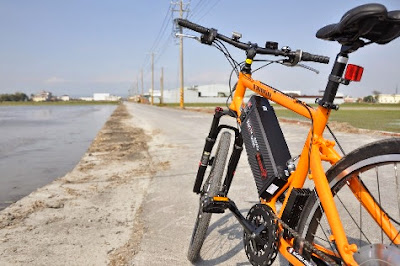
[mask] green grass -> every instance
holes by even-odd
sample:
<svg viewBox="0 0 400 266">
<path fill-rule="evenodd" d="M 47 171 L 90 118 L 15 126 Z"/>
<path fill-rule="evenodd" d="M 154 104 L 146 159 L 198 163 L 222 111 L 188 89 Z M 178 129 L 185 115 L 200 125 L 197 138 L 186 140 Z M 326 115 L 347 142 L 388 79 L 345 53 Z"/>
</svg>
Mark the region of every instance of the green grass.
<svg viewBox="0 0 400 266">
<path fill-rule="evenodd" d="M 348 123 L 354 127 L 358 128 L 374 130 L 394 132 L 400 133 L 400 105 L 388 105 L 382 104 L 378 105 L 364 104 L 359 105 L 353 104 L 350 105 L 347 104 L 341 105 L 339 111 L 331 111 L 330 121 L 344 122 Z M 306 119 L 286 109 L 276 108 L 276 112 L 278 117 L 293 119 L 307 120 Z"/>
<path fill-rule="evenodd" d="M 400 109 L 395 111 L 389 110 L 381 110 L 377 109 L 371 110 L 347 110 L 343 109 L 332 113 L 331 118 L 334 121 L 342 122 L 346 122 L 355 127 L 376 130 L 395 132 L 400 132 Z"/>
<path fill-rule="evenodd" d="M 345 108 L 362 107 L 366 107 L 375 109 L 384 108 L 398 108 L 396 109 L 400 110 L 400 103 L 398 104 L 389 104 L 371 103 L 345 103 L 340 105 L 340 108 Z"/>
<path fill-rule="evenodd" d="M 219 106 L 222 107 L 226 107 L 226 103 L 185 103 L 184 106 L 187 107 L 215 107 Z M 175 107 L 179 107 L 180 105 L 180 103 L 167 103 L 165 104 L 160 105 L 162 106 Z"/>
<path fill-rule="evenodd" d="M 59 105 L 63 106 L 74 105 L 101 105 L 108 104 L 115 105 L 119 104 L 119 102 L 113 101 L 57 101 L 51 102 L 53 101 L 45 102 L 35 102 L 31 101 L 23 102 L 17 102 L 3 101 L 5 102 L 0 102 L 0 106 L 55 106 Z"/>
<path fill-rule="evenodd" d="M 330 118 L 330 121 L 344 122 L 349 124 L 354 127 L 364 129 L 384 131 L 395 132 L 400 133 L 400 104 L 379 104 L 357 103 L 346 103 L 341 105 L 339 111 L 332 111 Z M 291 111 L 277 105 L 273 104 L 278 117 L 307 121 L 307 119 Z M 225 103 L 193 103 L 191 104 L 185 104 L 185 107 L 213 107 L 217 106 L 226 107 Z M 179 107 L 179 103 L 174 104 L 164 104 L 164 106 Z M 317 108 L 317 104 L 312 104 L 313 108 Z"/>
</svg>

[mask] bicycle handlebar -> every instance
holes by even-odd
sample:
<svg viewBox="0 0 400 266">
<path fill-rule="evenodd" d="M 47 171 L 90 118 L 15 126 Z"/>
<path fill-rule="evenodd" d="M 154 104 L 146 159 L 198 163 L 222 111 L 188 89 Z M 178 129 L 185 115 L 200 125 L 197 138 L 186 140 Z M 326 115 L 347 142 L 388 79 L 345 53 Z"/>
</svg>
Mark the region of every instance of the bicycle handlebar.
<svg viewBox="0 0 400 266">
<path fill-rule="evenodd" d="M 262 48 L 257 46 L 254 46 L 250 43 L 244 43 L 221 34 L 217 33 L 217 30 L 212 28 L 210 29 L 184 19 L 177 18 L 175 20 L 178 25 L 192 30 L 202 34 L 201 42 L 207 44 L 211 44 L 215 38 L 219 39 L 236 47 L 242 50 L 248 51 L 251 47 L 255 48 L 256 54 L 265 54 L 279 56 L 286 56 L 292 58 L 299 56 L 298 51 L 285 51 L 277 49 Z M 301 51 L 299 61 L 310 61 L 327 64 L 329 63 L 329 57 L 320 55 L 316 55 Z M 202 37 L 205 36 L 211 37 L 207 39 Z"/>
</svg>

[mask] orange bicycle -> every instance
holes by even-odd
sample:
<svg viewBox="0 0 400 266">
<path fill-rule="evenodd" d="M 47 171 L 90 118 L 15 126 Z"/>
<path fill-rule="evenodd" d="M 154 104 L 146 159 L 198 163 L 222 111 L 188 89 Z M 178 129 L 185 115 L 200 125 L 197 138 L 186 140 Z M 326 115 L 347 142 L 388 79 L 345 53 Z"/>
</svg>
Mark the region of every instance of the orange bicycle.
<svg viewBox="0 0 400 266">
<path fill-rule="evenodd" d="M 210 131 L 205 143 L 193 191 L 200 194 L 200 206 L 188 253 L 189 261 L 196 261 L 205 238 L 212 213 L 222 213 L 228 208 L 244 228 L 244 248 L 251 265 L 271 265 L 279 252 L 293 265 L 400 265 L 400 186 L 397 165 L 400 160 L 400 138 L 386 139 L 363 146 L 342 157 L 334 148 L 335 144 L 345 153 L 328 126 L 328 120 L 332 109 L 337 110 L 334 100 L 340 84 L 348 85 L 350 81 L 360 81 L 363 68 L 347 63 L 350 54 L 371 43 L 386 44 L 400 36 L 400 11 L 389 11 L 381 4 L 367 4 L 349 10 L 338 23 L 323 27 L 317 33 L 317 37 L 325 40 L 338 41 L 342 46 L 334 62 L 323 97 L 315 108 L 272 87 L 252 78 L 252 67 L 256 55 L 267 55 L 280 56 L 278 60 L 260 60 L 290 66 L 298 65 L 302 60 L 328 64 L 329 57 L 310 54 L 299 50 L 293 51 L 287 47 L 279 49 L 276 42 L 267 42 L 265 48 L 253 43 L 242 43 L 239 34 L 235 34 L 230 38 L 220 34 L 214 28 L 206 28 L 183 19 L 176 19 L 177 24 L 202 34 L 198 39 L 204 44 L 213 45 L 225 54 L 239 78 L 232 90 L 232 100 L 227 111 L 216 107 Z M 244 142 L 248 159 L 256 184 L 261 202 L 253 206 L 244 218 L 233 201 L 227 197 L 243 147 Z M 291 157 L 270 100 L 311 120 L 311 127 L 300 156 Z M 223 41 L 247 52 L 245 61 L 239 64 L 231 57 Z M 226 115 L 236 118 L 239 127 L 220 124 L 220 118 Z M 247 88 L 258 94 L 251 97 L 245 105 L 243 100 Z M 232 131 L 234 135 L 234 143 L 229 161 L 226 165 Z M 331 132 L 335 142 L 325 139 L 323 134 L 326 127 Z M 310 189 L 304 186 L 307 178 L 313 181 L 315 187 Z M 322 165 L 323 160 L 332 165 L 326 173 Z M 203 181 L 208 166 L 212 166 L 207 181 Z M 211 155 L 218 136 L 219 143 L 214 156 Z M 223 183 L 222 177 L 227 172 Z"/>
</svg>

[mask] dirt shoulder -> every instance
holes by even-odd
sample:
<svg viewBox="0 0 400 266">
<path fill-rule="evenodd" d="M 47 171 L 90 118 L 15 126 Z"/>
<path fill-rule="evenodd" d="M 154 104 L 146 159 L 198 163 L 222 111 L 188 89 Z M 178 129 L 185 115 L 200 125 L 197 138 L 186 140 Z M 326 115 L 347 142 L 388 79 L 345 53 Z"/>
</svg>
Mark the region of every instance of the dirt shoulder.
<svg viewBox="0 0 400 266">
<path fill-rule="evenodd" d="M 152 177 L 155 170 L 148 167 L 151 163 L 147 143 L 150 138 L 142 129 L 133 127 L 133 120 L 122 103 L 115 111 L 98 134 L 91 146 L 78 164 L 71 172 L 34 192 L 0 212 L 0 265 L 125 265 L 137 251 L 143 232 L 143 225 L 141 221 L 141 205 Z"/>
</svg>

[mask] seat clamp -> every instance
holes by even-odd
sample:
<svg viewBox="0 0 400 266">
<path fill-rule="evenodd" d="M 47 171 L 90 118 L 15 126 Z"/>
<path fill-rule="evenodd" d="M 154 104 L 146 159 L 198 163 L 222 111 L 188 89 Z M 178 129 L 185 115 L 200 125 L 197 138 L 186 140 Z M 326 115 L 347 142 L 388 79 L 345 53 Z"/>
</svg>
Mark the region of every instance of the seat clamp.
<svg viewBox="0 0 400 266">
<path fill-rule="evenodd" d="M 330 81 L 341 84 L 345 85 L 349 85 L 350 81 L 350 80 L 345 79 L 341 77 L 337 76 L 331 74 L 329 77 L 329 81 Z"/>
</svg>

